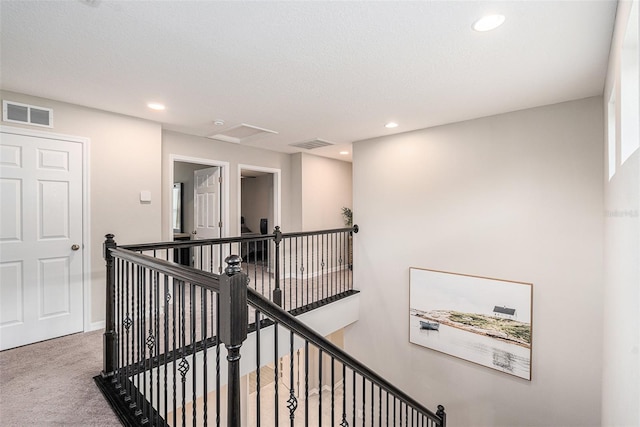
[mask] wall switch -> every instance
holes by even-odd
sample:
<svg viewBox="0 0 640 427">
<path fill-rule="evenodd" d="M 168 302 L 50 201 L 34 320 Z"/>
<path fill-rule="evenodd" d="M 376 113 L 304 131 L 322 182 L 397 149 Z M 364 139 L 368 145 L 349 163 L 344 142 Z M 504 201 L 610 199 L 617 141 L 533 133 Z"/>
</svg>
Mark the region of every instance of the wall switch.
<svg viewBox="0 0 640 427">
<path fill-rule="evenodd" d="M 146 190 L 140 192 L 140 202 L 143 203 L 150 203 L 151 201 L 151 192 Z"/>
</svg>

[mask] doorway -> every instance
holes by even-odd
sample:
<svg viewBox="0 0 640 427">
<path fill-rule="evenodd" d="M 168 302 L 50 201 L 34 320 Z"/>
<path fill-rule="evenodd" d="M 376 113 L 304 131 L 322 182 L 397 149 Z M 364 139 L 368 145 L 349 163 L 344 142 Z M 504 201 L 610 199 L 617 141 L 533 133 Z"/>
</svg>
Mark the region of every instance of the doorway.
<svg viewBox="0 0 640 427">
<path fill-rule="evenodd" d="M 210 170 L 215 176 L 211 176 L 211 180 L 218 180 L 216 199 L 210 207 L 215 211 L 211 213 L 217 217 L 214 222 L 219 226 L 218 235 L 209 237 L 224 237 L 228 235 L 228 163 L 214 160 L 175 155 L 170 156 L 169 180 L 167 184 L 167 198 L 170 202 L 168 208 L 167 232 L 170 239 L 179 238 L 191 238 L 198 235 L 196 224 L 196 171 Z M 205 209 L 201 214 L 208 215 Z"/>
<path fill-rule="evenodd" d="M 238 198 L 238 209 L 241 235 L 258 234 L 272 234 L 275 227 L 281 225 L 280 208 L 280 169 L 269 168 L 247 165 L 239 165 L 240 191 Z"/>
</svg>

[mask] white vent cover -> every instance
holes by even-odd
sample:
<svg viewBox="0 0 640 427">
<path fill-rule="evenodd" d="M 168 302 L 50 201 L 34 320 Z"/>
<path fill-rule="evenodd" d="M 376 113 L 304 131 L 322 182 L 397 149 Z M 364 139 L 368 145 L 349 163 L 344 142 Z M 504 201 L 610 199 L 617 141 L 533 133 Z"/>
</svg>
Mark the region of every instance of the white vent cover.
<svg viewBox="0 0 640 427">
<path fill-rule="evenodd" d="M 229 128 L 217 134 L 209 136 L 209 138 L 233 143 L 240 143 L 245 142 L 250 139 L 256 139 L 260 136 L 264 136 L 268 134 L 278 134 L 278 132 L 242 123 L 242 124 Z"/>
<path fill-rule="evenodd" d="M 327 146 L 334 145 L 335 144 L 325 140 L 319 139 L 315 138 L 317 139 L 290 144 L 290 146 L 292 146 L 309 150 Z"/>
<path fill-rule="evenodd" d="M 53 126 L 53 110 L 49 108 L 41 107 L 19 103 L 11 101 L 3 100 L 3 121 L 8 122 L 27 124 L 52 128 Z"/>
</svg>

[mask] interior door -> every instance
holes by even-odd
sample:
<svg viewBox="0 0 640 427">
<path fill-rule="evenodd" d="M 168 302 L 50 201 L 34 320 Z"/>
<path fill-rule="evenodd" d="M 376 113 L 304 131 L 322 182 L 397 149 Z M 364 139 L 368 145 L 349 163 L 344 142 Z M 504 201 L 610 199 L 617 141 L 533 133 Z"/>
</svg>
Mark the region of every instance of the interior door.
<svg viewBox="0 0 640 427">
<path fill-rule="evenodd" d="M 0 350 L 6 349 L 81 331 L 83 327 L 82 175 L 82 144 L 73 142 L 7 133 L 0 134 Z"/>
<path fill-rule="evenodd" d="M 212 239 L 221 237 L 221 232 L 222 224 L 220 219 L 221 207 L 221 176 L 219 166 L 194 171 L 194 202 L 195 228 L 193 239 Z M 193 254 L 195 267 L 201 269 L 218 273 L 221 271 L 220 267 L 222 264 L 220 257 L 222 256 L 218 246 L 205 246 L 200 249 L 195 249 L 197 252 Z"/>
</svg>

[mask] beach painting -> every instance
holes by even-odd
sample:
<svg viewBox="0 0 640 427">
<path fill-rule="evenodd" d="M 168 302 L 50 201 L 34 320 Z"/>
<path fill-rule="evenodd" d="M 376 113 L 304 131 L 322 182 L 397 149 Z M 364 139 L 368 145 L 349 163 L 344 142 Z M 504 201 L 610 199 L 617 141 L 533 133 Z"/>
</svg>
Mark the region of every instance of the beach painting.
<svg viewBox="0 0 640 427">
<path fill-rule="evenodd" d="M 409 310 L 410 342 L 437 351 L 531 381 L 532 327 L 532 284 L 417 268 L 410 268 L 410 306 Z"/>
</svg>

